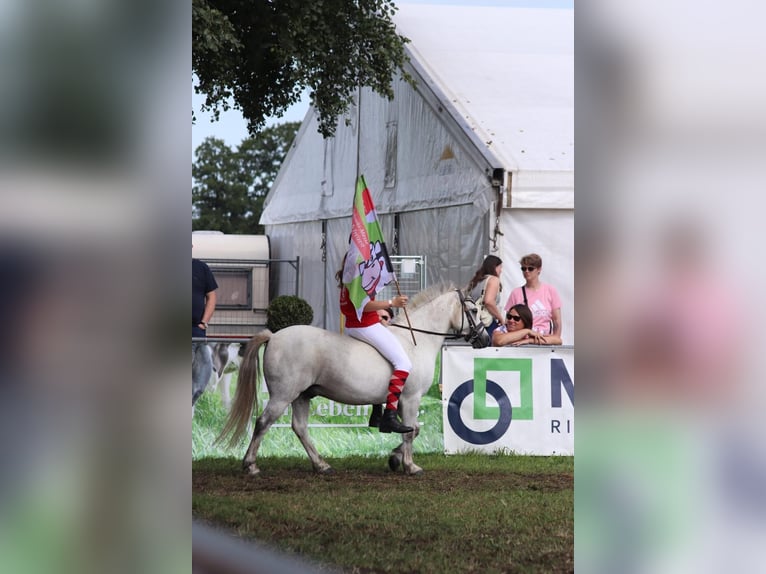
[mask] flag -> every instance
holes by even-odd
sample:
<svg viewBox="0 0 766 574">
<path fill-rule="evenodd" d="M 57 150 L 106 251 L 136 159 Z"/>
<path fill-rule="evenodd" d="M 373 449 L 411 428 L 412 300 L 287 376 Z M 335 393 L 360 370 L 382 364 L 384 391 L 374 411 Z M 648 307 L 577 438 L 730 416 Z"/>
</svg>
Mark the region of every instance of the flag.
<svg viewBox="0 0 766 574">
<path fill-rule="evenodd" d="M 352 214 L 352 227 L 348 250 L 343 271 L 343 282 L 348 290 L 350 299 L 356 309 L 357 317 L 361 318 L 363 308 L 373 295 L 381 291 L 387 284 L 396 279 L 390 260 L 372 199 L 363 176 L 361 174 L 357 181 Z"/>
</svg>

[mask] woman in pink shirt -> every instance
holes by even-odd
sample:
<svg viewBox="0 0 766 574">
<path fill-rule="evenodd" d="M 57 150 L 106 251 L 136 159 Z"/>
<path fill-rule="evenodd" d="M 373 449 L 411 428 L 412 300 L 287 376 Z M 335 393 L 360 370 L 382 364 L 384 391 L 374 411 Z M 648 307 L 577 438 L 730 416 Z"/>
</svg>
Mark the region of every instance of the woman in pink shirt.
<svg viewBox="0 0 766 574">
<path fill-rule="evenodd" d="M 524 286 L 513 289 L 505 307 L 506 312 L 513 306 L 520 303 L 526 304 L 533 313 L 533 329 L 544 335 L 552 335 L 560 339 L 561 335 L 561 303 L 559 295 L 553 286 L 539 281 L 542 267 L 542 258 L 537 254 L 533 253 L 523 256 L 520 261 L 521 267 L 526 282 Z"/>
</svg>

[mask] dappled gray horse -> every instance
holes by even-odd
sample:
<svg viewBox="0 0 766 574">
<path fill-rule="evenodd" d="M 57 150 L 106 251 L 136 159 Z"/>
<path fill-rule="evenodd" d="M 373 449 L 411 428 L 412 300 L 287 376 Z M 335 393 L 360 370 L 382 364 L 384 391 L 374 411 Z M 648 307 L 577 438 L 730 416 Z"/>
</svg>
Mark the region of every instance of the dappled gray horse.
<svg viewBox="0 0 766 574">
<path fill-rule="evenodd" d="M 244 470 L 253 476 L 259 473 L 256 458 L 261 441 L 271 425 L 292 404 L 292 428 L 300 440 L 316 472 L 331 472 L 329 464 L 320 457 L 308 434 L 308 418 L 311 397 L 322 396 L 337 402 L 354 405 L 380 404 L 385 402 L 392 365 L 370 345 L 347 336 L 310 326 L 297 325 L 272 333 L 266 330 L 255 335 L 248 344 L 242 362 L 233 406 L 218 441 L 231 434 L 229 445 L 234 447 L 242 438 L 257 402 L 257 378 L 260 346 L 267 344 L 263 357 L 263 372 L 270 399 L 257 419 L 250 444 L 243 461 Z M 481 322 L 476 319 L 476 305 L 453 286 L 436 286 L 414 296 L 407 308 L 411 324 L 415 328 L 417 345 L 413 344 L 410 332 L 402 326 L 407 324 L 401 313 L 391 325 L 413 364 L 399 402 L 399 413 L 404 424 L 413 427 L 413 431 L 402 435 L 403 442 L 392 451 L 388 465 L 394 470 L 402 464 L 405 474 L 417 474 L 423 471 L 412 460 L 412 442 L 419 432 L 417 418 L 421 399 L 432 384 L 436 357 L 449 330 L 453 330 L 477 347 L 489 345 L 489 338 Z"/>
<path fill-rule="evenodd" d="M 219 389 L 224 408 L 229 411 L 231 403 L 230 392 L 231 372 L 227 373 L 226 368 L 230 363 L 238 367 L 240 360 L 239 352 L 240 348 L 240 343 L 219 343 L 214 344 L 198 343 L 193 343 L 192 352 L 192 381 L 193 385 L 192 396 L 192 403 L 193 407 L 206 389 L 210 381 L 213 371 L 217 374 L 210 389 Z"/>
<path fill-rule="evenodd" d="M 210 389 L 218 389 L 221 396 L 222 403 L 226 411 L 230 411 L 231 401 L 230 391 L 232 375 L 232 369 L 227 369 L 228 365 L 233 365 L 236 371 L 239 367 L 241 358 L 240 353 L 244 351 L 244 346 L 239 343 L 227 343 L 217 343 L 212 346 L 213 361 L 214 369 L 217 375 Z"/>
<path fill-rule="evenodd" d="M 192 407 L 195 404 L 204 391 L 208 384 L 212 375 L 213 369 L 213 362 L 211 349 L 207 343 L 201 342 L 192 342 Z"/>
</svg>

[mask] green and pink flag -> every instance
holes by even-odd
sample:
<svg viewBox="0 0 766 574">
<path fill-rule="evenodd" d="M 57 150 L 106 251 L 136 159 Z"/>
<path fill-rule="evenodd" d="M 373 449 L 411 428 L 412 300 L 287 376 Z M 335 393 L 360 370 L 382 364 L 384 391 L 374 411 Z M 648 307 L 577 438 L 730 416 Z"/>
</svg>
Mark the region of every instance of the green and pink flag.
<svg viewBox="0 0 766 574">
<path fill-rule="evenodd" d="M 356 310 L 357 317 L 361 318 L 363 308 L 369 300 L 389 283 L 396 280 L 382 233 L 373 201 L 363 176 L 361 174 L 357 181 L 352 214 L 352 228 L 346 260 L 343 272 L 343 283 L 348 289 L 350 298 Z"/>
</svg>

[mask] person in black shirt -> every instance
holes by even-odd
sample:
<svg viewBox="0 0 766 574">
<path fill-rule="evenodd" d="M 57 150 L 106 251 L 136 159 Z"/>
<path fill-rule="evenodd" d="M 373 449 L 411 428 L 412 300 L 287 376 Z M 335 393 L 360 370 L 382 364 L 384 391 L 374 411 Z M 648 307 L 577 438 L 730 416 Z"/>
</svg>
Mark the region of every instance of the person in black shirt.
<svg viewBox="0 0 766 574">
<path fill-rule="evenodd" d="M 218 287 L 217 283 L 210 269 L 207 264 L 200 260 L 193 258 L 192 261 L 192 337 L 205 337 L 208 323 L 214 312 L 216 303 L 216 295 L 215 291 Z"/>
</svg>

